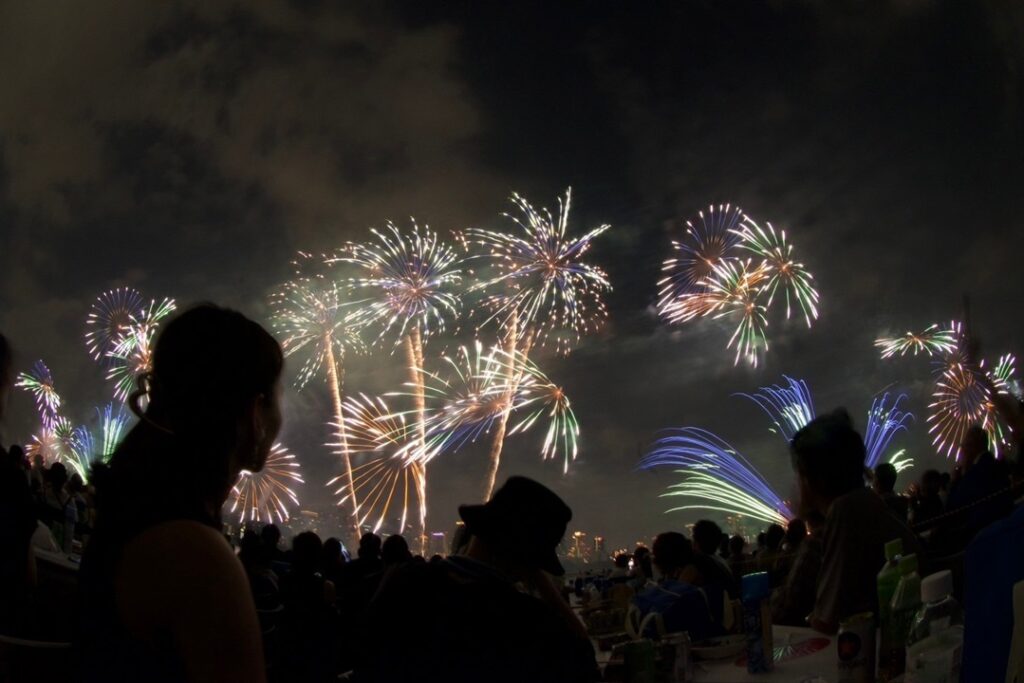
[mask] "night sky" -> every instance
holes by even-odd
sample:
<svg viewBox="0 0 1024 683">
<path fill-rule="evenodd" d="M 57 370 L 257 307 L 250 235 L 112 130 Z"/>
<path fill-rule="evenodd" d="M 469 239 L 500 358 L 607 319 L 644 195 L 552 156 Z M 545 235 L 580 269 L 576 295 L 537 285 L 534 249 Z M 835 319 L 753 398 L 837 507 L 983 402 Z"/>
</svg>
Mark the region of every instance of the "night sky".
<svg viewBox="0 0 1024 683">
<path fill-rule="evenodd" d="M 500 478 L 522 472 L 558 490 L 576 511 L 572 527 L 605 534 L 617 546 L 693 521 L 698 515 L 663 515 L 668 502 L 656 498 L 676 475 L 634 471 L 638 457 L 664 428 L 695 424 L 717 432 L 755 462 L 784 496 L 792 487 L 787 450 L 755 406 L 731 395 L 796 376 L 808 380 L 820 411 L 844 404 L 861 423 L 874 394 L 884 389 L 904 391 L 918 420 L 901 443 L 922 467 L 944 464 L 929 446 L 925 421 L 931 379 L 927 360 L 879 361 L 874 338 L 959 317 L 964 292 L 972 298 L 972 324 L 988 356 L 1020 350 L 1024 195 L 1024 5 L 1011 0 L 605 2 L 408 4 L 296 2 L 96 2 L 0 3 L 0 327 L 17 348 L 19 371 L 41 357 L 51 366 L 73 419 L 86 422 L 112 391 L 81 342 L 90 301 L 103 290 L 124 284 L 183 303 L 212 300 L 266 321 L 268 293 L 287 276 L 294 251 L 317 252 L 368 236 L 368 227 L 411 216 L 443 233 L 471 226 L 500 228 L 512 189 L 547 207 L 571 184 L 574 231 L 612 223 L 588 257 L 610 273 L 609 321 L 566 359 L 538 355 L 537 360 L 570 395 L 583 430 L 580 456 L 568 474 L 537 456 L 539 433 L 508 439 Z M 733 366 L 727 322 L 703 321 L 669 330 L 653 312 L 659 269 L 684 221 L 709 203 L 736 203 L 756 218 L 784 228 L 822 292 L 821 318 L 810 332 L 801 321 L 771 326 L 771 351 L 757 369 Z M 288 392 L 283 440 L 303 459 L 303 506 L 323 510 L 332 504 L 323 482 L 340 470 L 323 444 L 330 401 L 322 382 Z M 478 498 L 486 463 L 483 449 L 468 449 L 434 462 L 430 469 L 430 528 L 450 531 L 457 504 Z M 400 391 L 403 356 L 382 351 L 347 364 L 347 391 Z M 36 425 L 30 396 L 14 392 L 4 441 L 25 441 Z M 440 337 L 426 348 L 434 358 L 457 340 Z"/>
</svg>

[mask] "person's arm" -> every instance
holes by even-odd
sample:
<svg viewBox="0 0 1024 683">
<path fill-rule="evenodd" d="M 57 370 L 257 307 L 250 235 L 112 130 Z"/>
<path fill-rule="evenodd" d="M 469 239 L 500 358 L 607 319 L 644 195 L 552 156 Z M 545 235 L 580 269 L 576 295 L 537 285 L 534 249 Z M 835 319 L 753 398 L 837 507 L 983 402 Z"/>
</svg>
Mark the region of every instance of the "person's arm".
<svg viewBox="0 0 1024 683">
<path fill-rule="evenodd" d="M 130 633 L 143 640 L 168 635 L 182 661 L 190 681 L 248 682 L 261 683 L 265 680 L 261 635 L 249 584 L 243 568 L 222 536 L 214 529 L 196 522 L 176 521 L 160 525 L 145 532 L 128 544 L 116 575 L 117 607 Z"/>
</svg>

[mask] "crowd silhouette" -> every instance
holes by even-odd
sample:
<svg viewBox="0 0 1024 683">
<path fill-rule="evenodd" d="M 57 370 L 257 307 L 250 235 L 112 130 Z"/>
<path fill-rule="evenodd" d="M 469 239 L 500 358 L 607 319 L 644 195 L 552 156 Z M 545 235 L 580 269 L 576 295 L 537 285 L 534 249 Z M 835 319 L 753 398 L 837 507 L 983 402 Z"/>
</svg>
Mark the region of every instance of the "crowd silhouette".
<svg viewBox="0 0 1024 683">
<path fill-rule="evenodd" d="M 833 633 L 853 614 L 879 611 L 876 576 L 885 562 L 884 547 L 895 539 L 918 558 L 922 573 L 951 569 L 957 595 L 966 603 L 964 681 L 1001 680 L 1011 662 L 1012 588 L 1024 579 L 1024 509 L 1017 502 L 1024 488 L 1020 457 L 995 458 L 980 426 L 966 431 L 960 460 L 948 475 L 931 469 L 900 493 L 894 466 L 884 463 L 866 472 L 864 442 L 842 408 L 816 418 L 795 434 L 791 443 L 792 468 L 799 490 L 799 517 L 758 532 L 754 545 L 705 518 L 688 530 L 666 530 L 644 544 L 568 581 L 556 551 L 573 513 L 556 493 L 529 478 L 511 476 L 484 504 L 459 506 L 462 523 L 448 556 L 415 556 L 403 536 L 365 533 L 351 559 L 341 540 L 305 531 L 285 540 L 275 524 L 249 525 L 234 543 L 223 535 L 220 512 L 241 469 L 260 470 L 280 428 L 281 348 L 265 329 L 236 312 L 205 303 L 184 312 L 166 325 L 153 348 L 152 371 L 141 378 L 129 404 L 140 420 L 121 442 L 107 466 L 96 466 L 87 485 L 58 462 L 45 466 L 17 446 L 0 448 L 0 632 L 10 642 L 60 641 L 74 644 L 49 665 L 84 681 L 413 681 L 595 681 L 604 676 L 597 662 L 593 604 L 600 601 L 634 619 L 638 637 L 685 631 L 694 642 L 743 630 L 738 608 L 743 576 L 764 571 L 771 585 L 770 612 L 773 623 Z M 73 594 L 65 596 L 61 620 L 45 610 L 47 586 L 39 577 L 43 556 L 69 556 L 82 551 Z M 0 335 L 0 419 L 11 381 L 12 346 Z M 1018 440 L 1024 431 L 1020 403 L 1001 395 L 997 406 Z M 14 679 L 15 660 L 0 656 L 0 671 Z"/>
</svg>

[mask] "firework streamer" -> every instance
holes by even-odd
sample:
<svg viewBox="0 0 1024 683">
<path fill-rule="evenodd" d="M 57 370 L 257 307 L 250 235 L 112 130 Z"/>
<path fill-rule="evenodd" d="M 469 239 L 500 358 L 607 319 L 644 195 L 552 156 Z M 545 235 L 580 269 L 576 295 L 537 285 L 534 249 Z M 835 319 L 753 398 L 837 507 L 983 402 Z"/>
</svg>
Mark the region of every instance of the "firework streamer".
<svg viewBox="0 0 1024 683">
<path fill-rule="evenodd" d="M 338 446 L 336 451 L 342 460 L 350 488 L 353 476 L 351 457 L 346 446 L 347 434 L 343 411 L 345 357 L 347 352 L 362 352 L 364 348 L 358 326 L 352 319 L 352 306 L 346 299 L 344 290 L 335 281 L 322 277 L 312 277 L 301 275 L 311 269 L 313 259 L 309 254 L 300 253 L 294 264 L 299 275 L 279 288 L 270 297 L 272 327 L 282 340 L 282 348 L 286 356 L 303 355 L 304 360 L 296 376 L 295 384 L 300 390 L 323 371 L 331 395 L 333 411 L 333 424 Z M 358 540 L 360 533 L 358 496 L 353 493 L 347 500 L 351 507 L 352 539 Z"/>
<path fill-rule="evenodd" d="M 360 276 L 349 281 L 355 291 L 365 293 L 367 297 L 359 302 L 353 317 L 361 324 L 379 329 L 375 343 L 391 342 L 393 348 L 404 344 L 410 381 L 415 388 L 414 395 L 416 442 L 420 457 L 414 458 L 410 465 L 415 468 L 418 491 L 421 551 L 425 552 L 427 543 L 426 464 L 423 457 L 426 451 L 426 412 L 422 370 L 424 366 L 424 343 L 431 336 L 443 332 L 448 322 L 456 318 L 460 309 L 459 288 L 462 282 L 462 260 L 454 249 L 440 240 L 436 233 L 412 220 L 410 228 L 403 232 L 389 222 L 384 230 L 370 229 L 375 239 L 365 243 L 349 245 L 329 262 L 343 262 L 355 265 L 360 271 Z"/>
<path fill-rule="evenodd" d="M 513 225 L 511 232 L 471 229 L 466 232 L 467 243 L 479 251 L 476 257 L 487 262 L 487 275 L 471 289 L 485 293 L 484 306 L 487 313 L 481 327 L 493 323 L 499 327 L 503 338 L 501 350 L 508 359 L 527 361 L 535 344 L 543 348 L 550 343 L 557 353 L 566 354 L 586 335 L 596 330 L 607 316 L 603 295 L 612 289 L 608 277 L 603 270 L 583 260 L 597 238 L 611 228 L 608 224 L 601 225 L 577 237 L 569 235 L 571 187 L 559 201 L 557 219 L 546 209 L 537 210 L 524 198 L 513 192 L 511 199 L 517 215 L 503 214 Z M 495 425 L 483 493 L 486 501 L 494 489 L 508 426 L 509 413 L 517 392 L 517 381 L 527 373 L 515 363 L 506 364 L 503 380 L 507 391 L 502 401 L 507 408 L 499 417 Z"/>
</svg>

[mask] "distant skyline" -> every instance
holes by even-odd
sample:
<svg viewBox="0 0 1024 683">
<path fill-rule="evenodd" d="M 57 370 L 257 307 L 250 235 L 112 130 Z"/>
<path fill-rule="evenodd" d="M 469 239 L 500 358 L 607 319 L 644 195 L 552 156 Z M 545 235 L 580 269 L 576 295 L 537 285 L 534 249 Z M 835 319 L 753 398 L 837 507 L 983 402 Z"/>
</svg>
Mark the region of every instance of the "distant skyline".
<svg viewBox="0 0 1024 683">
<path fill-rule="evenodd" d="M 678 475 L 634 470 L 640 455 L 669 427 L 700 426 L 718 433 L 754 462 L 784 498 L 794 496 L 788 453 L 756 406 L 732 395 L 781 382 L 783 374 L 807 380 L 819 412 L 846 405 L 861 427 L 872 397 L 883 390 L 905 392 L 916 420 L 898 444 L 923 468 L 949 466 L 931 447 L 926 421 L 932 379 L 927 359 L 879 359 L 874 338 L 957 318 L 969 292 L 973 327 L 989 357 L 1022 350 L 1020 256 L 1024 251 L 1024 10 L 1013 0 L 846 2 L 775 0 L 770 2 L 558 3 L 455 4 L 383 3 L 349 8 L 313 1 L 119 3 L 100 0 L 88 4 L 8 3 L 0 7 L 0 329 L 16 345 L 18 371 L 45 359 L 79 422 L 111 398 L 111 387 L 85 350 L 85 317 L 94 296 L 120 285 L 187 304 L 210 299 L 267 323 L 267 295 L 286 278 L 295 251 L 318 253 L 369 235 L 368 228 L 413 217 L 444 235 L 469 227 L 501 227 L 511 191 L 554 210 L 558 195 L 573 186 L 573 231 L 611 224 L 587 258 L 610 273 L 609 322 L 566 358 L 539 355 L 545 371 L 567 391 L 581 426 L 580 455 L 565 476 L 558 461 L 541 462 L 533 435 L 509 438 L 498 482 L 514 473 L 535 477 L 558 492 L 575 510 L 569 529 L 601 530 L 612 549 L 696 521 L 698 512 L 664 514 L 670 503 L 658 497 Z M 821 318 L 810 331 L 801 319 L 771 328 L 771 349 L 757 369 L 733 365 L 726 322 L 705 320 L 668 327 L 654 313 L 660 267 L 687 220 L 707 205 L 729 202 L 786 231 L 821 290 Z M 286 393 L 283 441 L 303 462 L 302 508 L 326 511 L 334 504 L 325 482 L 341 470 L 327 448 L 330 399 L 322 385 Z M 429 529 L 454 529 L 458 503 L 475 502 L 486 467 L 486 449 L 478 443 L 431 465 Z M 379 351 L 348 361 L 346 390 L 370 393 L 402 390 L 402 356 Z M 3 441 L 26 441 L 35 427 L 29 395 L 13 392 Z M 428 362 L 458 341 L 448 336 L 427 344 Z"/>
</svg>

